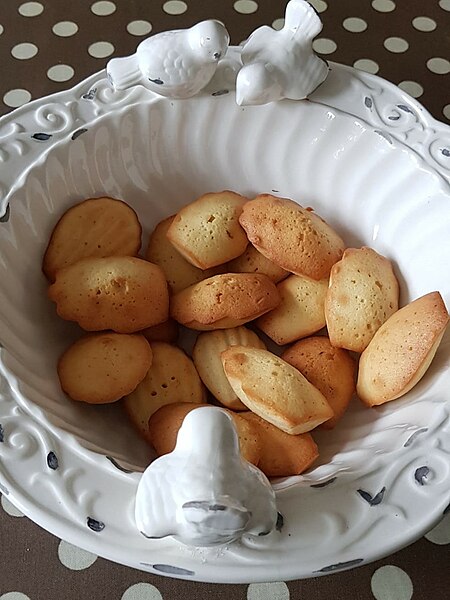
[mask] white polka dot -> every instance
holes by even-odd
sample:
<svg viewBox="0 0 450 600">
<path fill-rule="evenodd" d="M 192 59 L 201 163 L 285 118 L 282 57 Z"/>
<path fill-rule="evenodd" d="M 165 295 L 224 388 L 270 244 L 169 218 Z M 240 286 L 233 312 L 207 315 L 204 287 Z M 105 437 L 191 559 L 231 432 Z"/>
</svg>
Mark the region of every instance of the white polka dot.
<svg viewBox="0 0 450 600">
<path fill-rule="evenodd" d="M 71 21 L 61 21 L 57 23 L 52 27 L 53 33 L 61 37 L 69 37 L 77 33 L 78 29 L 79 29 L 77 24 Z"/>
<path fill-rule="evenodd" d="M 64 82 L 70 80 L 74 75 L 74 69 L 68 65 L 63 64 L 61 65 L 55 65 L 49 68 L 47 72 L 47 77 L 51 80 L 57 82 Z"/>
<path fill-rule="evenodd" d="M 450 0 L 439 0 L 439 5 L 443 10 L 450 11 Z"/>
<path fill-rule="evenodd" d="M 334 52 L 337 48 L 337 44 L 333 40 L 326 38 L 317 38 L 313 43 L 313 48 L 316 52 L 324 54 L 330 54 Z"/>
<path fill-rule="evenodd" d="M 116 11 L 116 6 L 113 2 L 105 0 L 100 0 L 102 1 L 94 2 L 91 6 L 91 10 L 95 15 L 100 16 L 108 16 L 112 14 Z"/>
<path fill-rule="evenodd" d="M 411 580 L 407 573 L 398 567 L 391 565 L 387 565 L 377 569 L 372 576 L 371 581 L 371 586 L 372 592 L 376 600 L 411 600 L 413 592 L 413 585 Z"/>
<path fill-rule="evenodd" d="M 419 83 L 412 81 L 407 80 L 399 83 L 398 87 L 413 97 L 416 98 L 420 97 L 424 92 L 423 87 Z"/>
<path fill-rule="evenodd" d="M 258 9 L 258 3 L 253 0 L 237 0 L 233 5 L 235 11 L 241 14 L 250 14 L 255 13 Z"/>
<path fill-rule="evenodd" d="M 87 569 L 89 567 L 99 558 L 96 555 L 81 549 L 73 545 L 61 540 L 58 547 L 58 556 L 61 563 L 69 569 L 76 571 Z"/>
<path fill-rule="evenodd" d="M 3 33 L 4 29 L 4 28 L 0 23 L 0 35 Z"/>
<path fill-rule="evenodd" d="M 413 19 L 412 22 L 414 28 L 420 31 L 427 32 L 433 31 L 437 26 L 436 22 L 432 19 L 427 17 L 420 16 Z"/>
<path fill-rule="evenodd" d="M 14 592 L 10 592 L 0 595 L 0 600 L 30 600 L 29 596 L 26 595 L 20 592 L 18 592 L 12 591 Z"/>
<path fill-rule="evenodd" d="M 133 585 L 126 590 L 122 596 L 120 600 L 162 600 L 162 596 L 160 592 L 154 585 L 146 583 L 139 583 Z"/>
<path fill-rule="evenodd" d="M 384 40 L 384 47 L 391 52 L 396 53 L 400 53 L 404 52 L 408 50 L 409 46 L 408 42 L 402 38 L 397 37 L 393 36 L 395 37 L 390 37 Z"/>
<path fill-rule="evenodd" d="M 11 53 L 14 58 L 21 60 L 26 60 L 31 58 L 35 56 L 38 52 L 38 47 L 34 44 L 26 42 L 15 45 L 11 50 Z"/>
<path fill-rule="evenodd" d="M 349 17 L 351 18 L 346 18 L 343 22 L 343 27 L 347 30 L 351 32 L 357 33 L 365 31 L 368 27 L 367 23 L 363 19 L 354 17 Z"/>
<path fill-rule="evenodd" d="M 450 544 L 450 513 L 448 513 L 436 526 L 425 535 L 425 538 L 431 542 L 438 545 L 443 545 Z M 450 118 L 450 110 L 447 117 Z M 450 104 L 446 106 L 450 108 Z"/>
<path fill-rule="evenodd" d="M 24 517 L 23 513 L 16 508 L 3 494 L 1 497 L 1 504 L 5 512 L 11 516 L 16 517 Z"/>
<path fill-rule="evenodd" d="M 309 0 L 309 2 L 316 10 L 316 11 L 320 13 L 325 11 L 328 7 L 327 2 L 326 2 L 322 0 Z"/>
<path fill-rule="evenodd" d="M 445 117 L 450 120 L 450 104 L 446 104 L 448 105 L 444 106 L 443 111 L 442 111 Z"/>
<path fill-rule="evenodd" d="M 22 89 L 14 89 L 7 92 L 3 97 L 3 101 L 7 106 L 15 108 L 20 106 L 30 101 L 32 96 L 28 90 Z"/>
<path fill-rule="evenodd" d="M 272 22 L 272 27 L 277 30 L 281 30 L 284 26 L 285 20 L 284 18 L 278 18 Z"/>
<path fill-rule="evenodd" d="M 151 32 L 152 26 L 150 22 L 143 20 L 136 20 L 127 24 L 127 31 L 131 34 L 137 36 L 141 36 L 146 35 Z"/>
<path fill-rule="evenodd" d="M 182 14 L 186 12 L 188 7 L 186 3 L 180 0 L 170 0 L 165 2 L 163 6 L 163 10 L 168 14 L 173 15 L 178 15 Z"/>
<path fill-rule="evenodd" d="M 360 59 L 356 61 L 355 61 L 353 65 L 356 68 L 365 71 L 369 73 L 376 74 L 379 70 L 379 64 L 374 61 L 370 59 Z"/>
<path fill-rule="evenodd" d="M 450 63 L 447 59 L 435 57 L 428 60 L 427 62 L 427 66 L 429 70 L 436 74 L 440 74 L 444 75 L 450 72 Z"/>
<path fill-rule="evenodd" d="M 289 590 L 285 582 L 274 582 L 272 583 L 267 583 L 249 584 L 247 591 L 247 600 L 289 600 L 290 596 Z"/>
<path fill-rule="evenodd" d="M 92 57 L 97 58 L 104 58 L 109 56 L 113 53 L 115 48 L 110 42 L 101 41 L 91 44 L 88 49 L 88 52 Z"/>
<path fill-rule="evenodd" d="M 44 11 L 44 7 L 41 3 L 37 2 L 27 2 L 19 6 L 18 11 L 22 16 L 28 17 L 32 17 L 40 15 Z"/>
<path fill-rule="evenodd" d="M 391 0 L 373 0 L 372 3 L 372 7 L 379 12 L 392 12 L 396 7 L 396 3 Z"/>
</svg>

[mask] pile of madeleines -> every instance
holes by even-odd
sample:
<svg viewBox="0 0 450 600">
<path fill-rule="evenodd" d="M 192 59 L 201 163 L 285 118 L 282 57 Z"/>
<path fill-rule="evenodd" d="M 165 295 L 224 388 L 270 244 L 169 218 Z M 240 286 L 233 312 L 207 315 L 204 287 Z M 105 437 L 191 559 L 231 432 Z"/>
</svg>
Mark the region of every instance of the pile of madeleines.
<svg viewBox="0 0 450 600">
<path fill-rule="evenodd" d="M 48 294 L 61 318 L 76 322 L 86 333 L 61 355 L 57 368 L 62 390 L 73 400 L 96 404 L 121 401 L 133 425 L 160 455 L 173 451 L 178 431 L 187 413 L 207 401 L 223 407 L 232 416 L 238 433 L 242 456 L 270 477 L 297 475 L 309 468 L 318 456 L 318 449 L 310 432 L 317 427 L 332 429 L 342 417 L 355 393 L 368 406 L 380 405 L 406 394 L 424 375 L 436 351 L 450 318 L 439 292 L 435 290 L 399 309 L 399 286 L 391 262 L 371 248 L 347 248 L 340 236 L 310 208 L 304 208 L 294 201 L 265 194 L 249 199 L 231 191 L 205 194 L 158 224 L 152 232 L 144 257 L 139 257 L 142 229 L 135 211 L 123 201 L 104 197 L 85 200 L 71 207 L 56 224 L 44 255 L 43 270 L 50 283 Z M 185 327 L 199 332 L 190 358 L 176 343 Z M 281 348 L 278 355 L 267 350 L 260 331 Z"/>
</svg>

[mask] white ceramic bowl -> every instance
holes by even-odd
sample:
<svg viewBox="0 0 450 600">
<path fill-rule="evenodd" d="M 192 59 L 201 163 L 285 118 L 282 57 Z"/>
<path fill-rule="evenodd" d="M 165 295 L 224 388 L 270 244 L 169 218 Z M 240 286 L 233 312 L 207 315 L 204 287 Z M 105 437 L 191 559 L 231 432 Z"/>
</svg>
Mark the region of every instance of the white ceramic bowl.
<svg viewBox="0 0 450 600">
<path fill-rule="evenodd" d="M 101 72 L 70 90 L 29 104 L 0 119 L 0 199 L 6 214 L 0 225 L 0 426 L 0 489 L 32 519 L 56 535 L 117 562 L 161 574 L 212 582 L 246 582 L 302 578 L 353 567 L 386 555 L 418 538 L 440 518 L 449 502 L 450 456 L 450 337 L 447 333 L 427 375 L 405 398 L 369 411 L 356 401 L 336 430 L 317 434 L 321 458 L 308 474 L 274 482 L 284 526 L 256 542 L 248 538 L 221 549 L 191 549 L 171 539 L 146 540 L 134 525 L 134 496 L 141 472 L 152 455 L 121 416 L 120 405 L 94 407 L 70 402 L 60 391 L 55 368 L 58 355 L 79 333 L 75 326 L 59 320 L 46 296 L 46 282 L 41 272 L 41 259 L 50 233 L 58 217 L 75 201 L 101 194 L 121 198 L 135 208 L 147 234 L 158 221 L 202 193 L 227 188 L 251 196 L 264 191 L 288 197 L 315 208 L 351 245 L 370 245 L 394 262 L 401 284 L 401 304 L 437 289 L 450 307 L 450 184 L 450 128 L 437 122 L 414 100 L 383 80 L 334 63 L 328 79 L 307 102 L 284 101 L 259 107 L 238 108 L 233 92 L 212 96 L 210 90 L 190 100 L 163 99 L 140 87 L 114 93 Z"/>
</svg>

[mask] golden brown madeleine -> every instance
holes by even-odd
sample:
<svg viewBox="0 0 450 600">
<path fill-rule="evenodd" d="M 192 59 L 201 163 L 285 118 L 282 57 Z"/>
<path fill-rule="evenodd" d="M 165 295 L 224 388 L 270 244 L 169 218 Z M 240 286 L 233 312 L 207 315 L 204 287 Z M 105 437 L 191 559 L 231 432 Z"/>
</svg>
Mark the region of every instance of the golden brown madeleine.
<svg viewBox="0 0 450 600">
<path fill-rule="evenodd" d="M 300 371 L 323 395 L 333 410 L 334 416 L 319 426 L 327 430 L 333 428 L 345 412 L 355 391 L 356 365 L 354 361 L 346 350 L 332 346 L 328 338 L 323 336 L 315 336 L 299 341 L 285 351 L 281 358 Z"/>
<path fill-rule="evenodd" d="M 93 257 L 120 256 L 133 256 L 138 254 L 141 244 L 141 227 L 136 214 L 132 208 L 122 201 L 106 197 L 85 200 L 77 204 L 66 211 L 59 220 L 53 231 L 43 259 L 43 270 L 49 281 L 54 281 L 56 273 L 59 269 L 67 267 L 84 258 Z"/>
<path fill-rule="evenodd" d="M 239 221 L 246 232 L 249 240 L 262 254 L 284 269 L 298 275 L 304 275 L 319 280 L 328 277 L 332 265 L 340 259 L 345 247 L 344 243 L 335 231 L 322 219 L 313 212 L 288 199 L 275 197 L 268 194 L 258 196 L 245 204 Z"/>
<path fill-rule="evenodd" d="M 228 348 L 235 345 L 255 347 L 265 349 L 265 345 L 253 331 L 242 326 L 234 328 L 204 332 L 198 336 L 192 354 L 195 366 L 203 382 L 218 401 L 225 406 L 233 410 L 247 410 L 246 406 L 239 400 L 230 385 L 224 372 L 221 357 L 221 353 Z"/>
<path fill-rule="evenodd" d="M 357 393 L 361 400 L 369 406 L 379 405 L 398 398 L 405 394 L 419 382 L 429 367 L 443 336 L 449 320 L 449 315 L 439 292 L 435 291 L 421 297 L 402 308 L 392 315 L 379 329 L 360 358 L 357 386 Z"/>
<path fill-rule="evenodd" d="M 57 272 L 55 281 L 49 288 L 48 294 L 50 299 L 55 302 L 58 315 L 63 319 L 77 322 L 84 330 L 97 331 L 109 329 L 122 333 L 131 333 L 163 322 L 168 319 L 169 299 L 167 285 L 163 272 L 159 267 L 144 260 L 132 257 L 87 258 Z"/>
<path fill-rule="evenodd" d="M 212 277 L 183 290 L 171 298 L 170 309 L 171 316 L 180 323 L 192 329 L 201 330 L 223 329 L 239 326 L 256 318 L 276 307 L 280 300 L 279 294 L 275 285 L 267 276 L 259 274 L 235 273 L 237 274 L 223 274 Z"/>
<path fill-rule="evenodd" d="M 150 417 L 146 439 L 153 445 L 158 455 L 166 454 L 172 451 L 175 447 L 178 432 L 186 415 L 192 410 L 200 406 L 196 404 L 181 403 L 177 404 L 170 404 L 162 407 Z M 261 451 L 261 442 L 257 428 L 253 424 L 242 418 L 236 413 L 223 409 L 232 417 L 238 434 L 241 455 L 246 460 L 256 466 L 259 463 Z"/>
<path fill-rule="evenodd" d="M 135 389 L 145 376 L 152 363 L 152 352 L 150 346 L 145 338 L 138 334 L 128 335 L 107 332 L 103 333 L 86 335 L 70 346 L 63 354 L 59 360 L 57 368 L 61 386 L 64 392 L 74 400 L 94 404 L 99 404 L 115 402 Z"/>
<path fill-rule="evenodd" d="M 255 425 L 258 429 L 261 442 L 261 456 L 257 467 L 262 470 L 267 477 L 286 477 L 300 474 L 309 468 L 319 455 L 318 448 L 311 435 L 307 433 L 296 435 L 289 435 L 252 412 L 243 412 L 239 415 Z"/>
<path fill-rule="evenodd" d="M 206 401 L 206 391 L 191 359 L 178 347 L 162 342 L 152 342 L 153 362 L 145 377 L 133 392 L 124 399 L 124 407 L 133 424 L 144 436 L 147 432 L 149 418 L 153 413 L 166 404 L 183 402 L 199 404 Z"/>
<path fill-rule="evenodd" d="M 179 331 L 178 323 L 170 318 L 168 320 L 156 325 L 144 329 L 140 332 L 144 335 L 149 342 L 160 342 L 173 343 L 177 340 Z"/>
<path fill-rule="evenodd" d="M 399 291 L 399 286 L 390 261 L 370 248 L 364 247 L 360 249 L 347 249 L 339 262 L 334 265 L 331 271 L 329 287 L 325 302 L 325 314 L 329 336 L 332 345 L 348 349 L 357 352 L 362 352 L 367 346 L 380 326 L 398 309 Z"/>
<path fill-rule="evenodd" d="M 201 269 L 207 269 L 224 263 L 235 258 L 243 253 L 248 243 L 247 237 L 239 223 L 239 218 L 243 206 L 248 199 L 234 192 L 228 191 L 213 193 L 208 193 L 182 208 L 175 217 L 168 230 L 167 237 L 179 252 L 192 264 Z"/>
<path fill-rule="evenodd" d="M 280 345 L 286 344 L 317 332 L 325 326 L 324 302 L 328 287 L 328 279 L 316 280 L 304 276 L 292 275 L 277 285 L 281 300 L 280 304 L 273 310 L 260 317 L 257 322 L 257 326 L 274 341 Z"/>
<path fill-rule="evenodd" d="M 296 369 L 274 354 L 265 350 L 238 346 L 233 346 L 221 354 L 225 373 L 234 391 L 241 401 L 252 411 L 288 434 L 295 435 L 307 432 L 332 417 L 334 413 L 322 393 L 318 390 Z"/>
<path fill-rule="evenodd" d="M 289 274 L 289 272 L 283 269 L 260 253 L 253 245 L 249 244 L 244 253 L 227 264 L 227 272 L 261 273 L 267 275 L 275 284 L 286 278 Z"/>
<path fill-rule="evenodd" d="M 221 272 L 220 268 L 216 268 L 204 270 L 194 266 L 181 255 L 167 237 L 167 232 L 176 215 L 172 215 L 158 224 L 150 236 L 146 255 L 146 259 L 155 264 L 159 265 L 164 272 L 170 289 L 172 293 L 176 293 L 196 283 Z"/>
</svg>

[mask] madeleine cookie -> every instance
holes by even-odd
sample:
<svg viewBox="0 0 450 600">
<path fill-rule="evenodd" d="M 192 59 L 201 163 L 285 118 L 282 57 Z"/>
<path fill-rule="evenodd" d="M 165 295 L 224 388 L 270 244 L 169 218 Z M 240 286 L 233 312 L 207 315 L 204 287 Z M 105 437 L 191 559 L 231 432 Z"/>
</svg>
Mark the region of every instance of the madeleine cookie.
<svg viewBox="0 0 450 600">
<path fill-rule="evenodd" d="M 280 304 L 273 310 L 260 317 L 257 322 L 257 326 L 277 344 L 282 345 L 307 336 L 320 330 L 325 326 L 324 304 L 328 286 L 328 279 L 318 281 L 304 276 L 292 275 L 277 285 L 281 300 Z"/>
<path fill-rule="evenodd" d="M 449 315 L 439 292 L 435 291 L 421 297 L 397 311 L 380 327 L 361 356 L 357 384 L 357 394 L 364 403 L 370 406 L 380 405 L 403 396 L 417 384 L 426 372 L 436 352 L 449 321 Z"/>
<path fill-rule="evenodd" d="M 283 269 L 267 258 L 257 250 L 254 246 L 249 244 L 243 254 L 228 263 L 226 271 L 231 272 L 259 273 L 264 274 L 275 283 L 277 283 L 285 278 L 289 275 L 289 272 Z"/>
<path fill-rule="evenodd" d="M 50 299 L 55 302 L 58 315 L 65 320 L 76 321 L 84 330 L 95 331 L 110 329 L 122 333 L 131 333 L 166 321 L 168 317 L 169 300 L 167 285 L 163 272 L 159 267 L 141 259 L 130 257 L 87 258 L 57 272 L 55 282 L 49 287 L 48 294 Z"/>
<path fill-rule="evenodd" d="M 218 330 L 201 333 L 197 338 L 192 354 L 195 366 L 203 382 L 218 401 L 225 406 L 233 410 L 247 410 L 246 406 L 240 401 L 231 387 L 224 372 L 221 357 L 221 353 L 228 348 L 235 345 L 255 347 L 265 349 L 265 345 L 254 332 L 244 327 Z"/>
<path fill-rule="evenodd" d="M 131 335 L 112 333 L 101 333 L 97 334 L 86 335 L 70 346 L 63 354 L 59 360 L 57 370 L 62 389 L 73 400 L 94 404 L 112 403 L 133 391 L 144 378 L 152 363 L 152 352 L 150 346 L 144 337 L 137 334 Z"/>
<path fill-rule="evenodd" d="M 246 232 L 249 240 L 262 254 L 286 270 L 299 275 L 304 275 L 317 280 L 328 277 L 332 265 L 340 259 L 345 247 L 344 242 L 330 226 L 313 212 L 288 199 L 275 197 L 268 194 L 258 196 L 245 204 L 239 221 Z"/>
<path fill-rule="evenodd" d="M 239 273 L 217 275 L 192 286 L 180 292 L 172 297 L 170 307 L 171 316 L 180 323 L 192 329 L 201 330 L 223 329 L 239 326 L 260 316 L 276 307 L 280 300 L 278 291 L 274 283 L 264 275 L 256 274 Z"/>
<path fill-rule="evenodd" d="M 172 343 L 176 341 L 178 337 L 178 326 L 177 322 L 170 318 L 168 320 L 156 325 L 147 328 L 140 331 L 146 338 L 149 342 L 153 342 L 157 341 L 161 342 Z"/>
<path fill-rule="evenodd" d="M 370 248 L 364 247 L 360 249 L 347 249 L 339 262 L 334 265 L 331 271 L 329 287 L 325 303 L 325 314 L 329 336 L 332 345 L 361 353 L 367 346 L 377 330 L 398 308 L 399 286 L 390 261 Z"/>
<path fill-rule="evenodd" d="M 206 401 L 206 391 L 191 359 L 179 348 L 163 342 L 152 342 L 153 362 L 145 377 L 133 392 L 124 399 L 124 407 L 131 421 L 140 432 L 145 435 L 147 431 L 149 418 L 154 413 L 162 406 L 172 403 L 186 402 L 197 405 Z"/>
<path fill-rule="evenodd" d="M 194 266 L 182 256 L 168 239 L 166 234 L 175 217 L 174 215 L 162 221 L 158 224 L 150 236 L 146 255 L 146 259 L 155 264 L 161 267 L 165 275 L 170 289 L 173 293 L 177 293 L 182 290 L 204 279 L 214 275 L 221 271 L 218 268 L 203 270 Z"/>
<path fill-rule="evenodd" d="M 64 213 L 56 225 L 53 231 L 43 259 L 43 272 L 50 281 L 54 281 L 57 271 L 73 264 L 84 258 L 93 257 L 120 256 L 133 256 L 137 254 L 141 245 L 141 227 L 136 214 L 130 206 L 120 200 L 104 197 L 86 200 L 72 207 Z"/>
<path fill-rule="evenodd" d="M 333 412 L 325 398 L 299 371 L 277 356 L 265 350 L 238 346 L 233 346 L 221 354 L 225 373 L 233 389 L 238 397 L 250 410 L 288 434 L 295 435 L 309 431 L 333 416 Z"/>
<path fill-rule="evenodd" d="M 239 415 L 256 426 L 261 440 L 261 453 L 258 468 L 268 477 L 286 477 L 300 474 L 309 468 L 319 455 L 318 448 L 311 435 L 307 433 L 296 435 L 290 435 L 281 430 L 252 412 L 244 412 Z"/>
<path fill-rule="evenodd" d="M 320 425 L 325 429 L 332 429 L 345 412 L 349 404 L 355 389 L 356 364 L 347 351 L 340 348 L 333 347 L 327 337 L 316 336 L 301 340 L 282 353 L 282 359 L 300 371 L 323 395 L 333 410 L 334 416 Z"/>
<path fill-rule="evenodd" d="M 196 404 L 181 403 L 164 406 L 152 415 L 148 424 L 147 440 L 152 444 L 158 455 L 162 455 L 172 452 L 175 447 L 178 432 L 186 415 L 192 410 L 200 407 Z M 232 417 L 238 434 L 241 455 L 246 460 L 254 465 L 258 465 L 260 459 L 261 449 L 261 441 L 259 437 L 257 428 L 251 423 L 231 411 L 223 409 Z"/>
<path fill-rule="evenodd" d="M 247 198 L 230 191 L 224 191 L 219 193 L 208 193 L 181 209 L 175 217 L 168 230 L 167 237 L 179 252 L 192 264 L 201 269 L 206 269 L 222 264 L 235 258 L 243 253 L 248 243 L 247 237 L 239 222 L 239 217 Z"/>
</svg>

